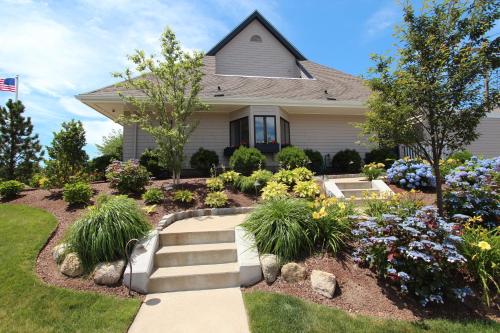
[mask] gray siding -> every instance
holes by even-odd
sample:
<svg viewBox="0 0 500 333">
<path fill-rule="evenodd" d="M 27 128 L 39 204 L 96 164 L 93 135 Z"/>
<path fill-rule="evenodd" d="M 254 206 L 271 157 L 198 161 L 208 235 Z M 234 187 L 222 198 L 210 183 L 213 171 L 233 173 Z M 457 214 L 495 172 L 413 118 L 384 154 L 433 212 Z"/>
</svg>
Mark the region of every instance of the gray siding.
<svg viewBox="0 0 500 333">
<path fill-rule="evenodd" d="M 476 141 L 471 144 L 468 148 L 471 152 L 477 155 L 481 155 L 485 157 L 493 157 L 500 156 L 500 118 L 484 118 L 478 127 L 478 131 L 481 135 Z"/>
<path fill-rule="evenodd" d="M 260 22 L 254 20 L 225 46 L 216 54 L 216 74 L 222 74 L 260 76 L 300 78 L 300 72 L 296 63 L 296 59 Z M 253 35 L 258 35 L 262 38 L 262 42 L 251 42 L 250 39 Z"/>
</svg>

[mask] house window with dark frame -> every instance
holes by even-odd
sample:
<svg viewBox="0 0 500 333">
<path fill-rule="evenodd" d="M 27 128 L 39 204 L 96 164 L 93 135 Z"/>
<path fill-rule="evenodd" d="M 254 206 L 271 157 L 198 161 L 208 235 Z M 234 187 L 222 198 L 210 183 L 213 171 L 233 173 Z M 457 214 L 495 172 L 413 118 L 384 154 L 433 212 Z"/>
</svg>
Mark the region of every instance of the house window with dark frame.
<svg viewBox="0 0 500 333">
<path fill-rule="evenodd" d="M 230 122 L 230 147 L 238 147 L 241 145 L 248 145 L 249 141 L 249 126 L 248 117 L 244 117 Z"/>
<path fill-rule="evenodd" d="M 265 144 L 276 143 L 276 116 L 254 116 L 255 143 L 256 144 Z"/>
<path fill-rule="evenodd" d="M 290 138 L 290 123 L 286 120 L 284 118 L 280 118 L 281 146 L 284 147 L 289 146 L 291 145 Z"/>
</svg>

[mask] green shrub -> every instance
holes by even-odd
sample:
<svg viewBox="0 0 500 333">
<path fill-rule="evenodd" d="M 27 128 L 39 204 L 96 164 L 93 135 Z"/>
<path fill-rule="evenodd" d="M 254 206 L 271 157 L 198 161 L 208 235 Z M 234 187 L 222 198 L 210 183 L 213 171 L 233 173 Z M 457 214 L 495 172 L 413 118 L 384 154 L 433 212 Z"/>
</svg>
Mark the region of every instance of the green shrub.
<svg viewBox="0 0 500 333">
<path fill-rule="evenodd" d="M 462 164 L 470 160 L 473 156 L 473 154 L 469 151 L 465 149 L 463 150 L 461 150 L 454 153 L 447 157 L 449 158 L 460 161 Z"/>
<path fill-rule="evenodd" d="M 93 194 L 93 190 L 89 184 L 85 182 L 77 182 L 75 183 L 69 183 L 64 185 L 63 192 L 63 197 L 64 201 L 70 205 L 81 204 L 85 204 L 89 203 L 91 198 Z"/>
<path fill-rule="evenodd" d="M 168 170 L 160 164 L 160 159 L 159 154 L 157 149 L 146 149 L 141 156 L 139 160 L 140 165 L 144 166 L 151 175 L 156 178 L 166 178 L 168 175 Z"/>
<path fill-rule="evenodd" d="M 320 193 L 320 187 L 315 181 L 311 180 L 307 181 L 297 181 L 295 186 L 293 187 L 293 191 L 295 195 L 301 198 L 313 199 L 319 195 Z"/>
<path fill-rule="evenodd" d="M 387 169 L 397 158 L 397 156 L 393 148 L 376 148 L 365 154 L 365 162 L 366 164 L 375 163 L 383 163 L 386 167 Z"/>
<path fill-rule="evenodd" d="M 176 202 L 188 204 L 193 202 L 194 198 L 194 193 L 188 190 L 178 190 L 173 192 L 173 200 Z"/>
<path fill-rule="evenodd" d="M 332 167 L 334 172 L 341 173 L 359 173 L 361 169 L 361 165 L 362 163 L 361 158 L 359 154 L 356 150 L 347 149 L 337 152 L 332 159 Z"/>
<path fill-rule="evenodd" d="M 162 190 L 158 188 L 151 188 L 146 191 L 142 196 L 142 198 L 147 205 L 155 204 L 159 204 L 163 202 L 164 198 L 164 194 Z"/>
<path fill-rule="evenodd" d="M 489 230 L 480 226 L 471 226 L 467 225 L 464 230 L 462 237 L 463 241 L 459 246 L 462 254 L 466 257 L 467 261 L 468 270 L 472 275 L 474 279 L 482 290 L 483 298 L 484 301 L 489 307 L 491 299 L 500 294 L 500 288 L 499 284 L 500 278 L 500 236 L 497 230 Z"/>
<path fill-rule="evenodd" d="M 235 186 L 238 182 L 239 176 L 240 178 L 240 173 L 237 172 L 233 170 L 230 170 L 223 173 L 219 176 L 226 185 L 231 185 Z"/>
<path fill-rule="evenodd" d="M 363 174 L 365 174 L 370 181 L 373 180 L 377 179 L 379 176 L 383 174 L 385 165 L 382 163 L 376 163 L 372 162 L 374 163 L 367 164 L 363 166 L 362 170 Z"/>
<path fill-rule="evenodd" d="M 222 179 L 217 177 L 213 178 L 210 178 L 206 180 L 206 185 L 209 191 L 212 192 L 222 191 L 224 188 L 224 183 Z"/>
<path fill-rule="evenodd" d="M 18 181 L 14 180 L 7 180 L 9 181 L 4 181 L 0 183 L 0 196 L 2 199 L 6 199 L 6 200 L 14 198 L 19 195 L 24 188 L 24 184 Z"/>
<path fill-rule="evenodd" d="M 226 206 L 228 202 L 228 198 L 226 194 L 222 191 L 218 191 L 220 192 L 212 192 L 208 193 L 205 199 L 205 205 L 212 208 L 219 208 L 224 207 Z"/>
<path fill-rule="evenodd" d="M 125 196 L 100 196 L 95 206 L 90 207 L 87 213 L 73 224 L 69 232 L 68 241 L 71 249 L 77 253 L 87 271 L 90 271 L 97 263 L 104 262 L 108 262 L 125 258 L 125 246 L 129 240 L 135 238 L 139 239 L 147 234 L 151 227 L 141 210 L 137 206 L 134 200 L 130 199 Z"/>
<path fill-rule="evenodd" d="M 116 159 L 116 157 L 112 155 L 101 155 L 89 161 L 88 166 L 88 172 L 94 176 L 92 177 L 96 180 L 104 180 L 106 179 L 105 174 L 106 173 L 106 169 L 112 161 Z"/>
<path fill-rule="evenodd" d="M 258 249 L 260 253 L 269 253 L 277 255 L 281 261 L 295 260 L 310 253 L 313 248 L 314 241 L 313 240 L 315 233 L 313 229 L 314 223 L 312 220 L 310 207 L 308 202 L 302 199 L 284 198 L 280 198 L 266 201 L 255 209 L 249 216 L 242 226 L 250 232 L 255 235 L 256 243 Z"/>
<path fill-rule="evenodd" d="M 289 196 L 288 193 L 288 187 L 286 184 L 280 183 L 273 181 L 271 181 L 267 183 L 267 185 L 262 189 L 262 193 L 261 196 L 263 200 L 267 200 L 279 198 L 283 198 Z"/>
<path fill-rule="evenodd" d="M 276 159 L 279 163 L 281 168 L 290 169 L 301 167 L 305 167 L 309 164 L 310 160 L 302 149 L 292 146 L 284 148 L 276 155 Z"/>
<path fill-rule="evenodd" d="M 281 183 L 291 186 L 295 183 L 295 176 L 292 170 L 288 169 L 281 169 L 272 176 L 272 180 Z"/>
<path fill-rule="evenodd" d="M 248 176 L 254 171 L 265 167 L 265 162 L 266 158 L 258 149 L 254 148 L 248 148 L 244 146 L 240 146 L 233 154 L 230 159 L 229 163 L 231 168 L 238 172 L 242 173 L 244 175 Z"/>
<path fill-rule="evenodd" d="M 45 176 L 41 173 L 34 173 L 29 183 L 29 187 L 30 186 L 34 188 L 38 188 L 41 187 L 41 183 L 43 178 L 45 178 Z"/>
<path fill-rule="evenodd" d="M 199 171 L 205 175 L 209 175 L 211 167 L 217 167 L 219 162 L 219 158 L 216 152 L 211 150 L 207 150 L 203 148 L 199 148 L 199 150 L 192 155 L 190 160 L 190 164 L 192 168 Z"/>
<path fill-rule="evenodd" d="M 126 162 L 113 161 L 108 167 L 106 171 L 106 177 L 109 182 L 110 180 L 110 188 L 116 188 L 121 194 L 134 193 L 139 193 L 143 192 L 145 187 L 149 182 L 149 173 L 146 168 L 140 165 L 134 160 L 130 160 Z"/>
<path fill-rule="evenodd" d="M 271 179 L 273 175 L 271 171 L 267 170 L 255 170 L 251 175 L 247 177 L 243 176 L 240 176 L 236 184 L 240 191 L 247 193 L 253 193 L 257 194 Z"/>
<path fill-rule="evenodd" d="M 305 149 L 304 152 L 309 159 L 310 160 L 310 164 L 308 166 L 309 169 L 317 174 L 323 172 L 323 167 L 324 163 L 323 158 L 320 152 L 315 150 L 307 149 Z"/>
</svg>

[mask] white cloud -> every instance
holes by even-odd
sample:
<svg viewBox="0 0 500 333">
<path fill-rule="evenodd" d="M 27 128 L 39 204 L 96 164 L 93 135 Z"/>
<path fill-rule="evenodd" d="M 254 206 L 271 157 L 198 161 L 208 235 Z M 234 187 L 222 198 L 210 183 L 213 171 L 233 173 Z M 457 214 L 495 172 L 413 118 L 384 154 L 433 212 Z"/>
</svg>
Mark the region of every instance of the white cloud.
<svg viewBox="0 0 500 333">
<path fill-rule="evenodd" d="M 73 97 L 69 97 L 65 96 L 65 97 L 60 97 L 59 102 L 66 111 L 72 114 L 77 116 L 89 118 L 90 117 L 94 118 L 99 115 L 96 111 L 84 104 L 77 100 Z"/>
<path fill-rule="evenodd" d="M 396 22 L 398 18 L 398 11 L 397 7 L 393 5 L 389 5 L 382 8 L 377 11 L 370 16 L 366 22 L 366 28 L 368 37 L 374 37 L 379 34 L 386 31 L 387 29 L 392 27 Z"/>
<path fill-rule="evenodd" d="M 82 123 L 86 133 L 87 144 L 93 144 L 93 145 L 102 143 L 102 138 L 112 132 L 112 130 L 121 130 L 122 126 L 113 122 L 112 120 L 106 119 L 104 120 L 83 120 Z"/>
</svg>

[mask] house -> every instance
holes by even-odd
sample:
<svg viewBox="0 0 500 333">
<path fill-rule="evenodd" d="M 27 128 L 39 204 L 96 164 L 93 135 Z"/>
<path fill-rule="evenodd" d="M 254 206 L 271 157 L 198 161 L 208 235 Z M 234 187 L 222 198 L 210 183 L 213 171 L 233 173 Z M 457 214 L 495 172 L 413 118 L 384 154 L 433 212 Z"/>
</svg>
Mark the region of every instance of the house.
<svg viewBox="0 0 500 333">
<path fill-rule="evenodd" d="M 308 59 L 259 13 L 255 11 L 208 52 L 204 59 L 204 75 L 200 97 L 203 101 L 211 106 L 210 111 L 196 112 L 194 116 L 200 122 L 185 148 L 186 161 L 185 168 L 189 168 L 189 157 L 201 147 L 216 151 L 222 163 L 228 165 L 228 158 L 235 148 L 243 144 L 258 148 L 268 156 L 269 166 L 275 163 L 273 157 L 281 148 L 290 145 L 317 150 L 325 157 L 331 157 L 337 152 L 346 148 L 355 149 L 363 156 L 370 148 L 357 143 L 359 131 L 353 124 L 362 121 L 367 110 L 365 103 L 370 93 L 362 79 L 316 63 Z M 111 119 L 116 120 L 126 106 L 117 94 L 118 88 L 114 85 L 76 96 L 79 100 Z M 480 124 L 482 136 L 470 149 L 485 156 L 500 155 L 500 112 L 496 112 Z M 153 139 L 136 125 L 124 126 L 124 160 L 139 158 L 144 151 L 155 146 Z"/>
</svg>

